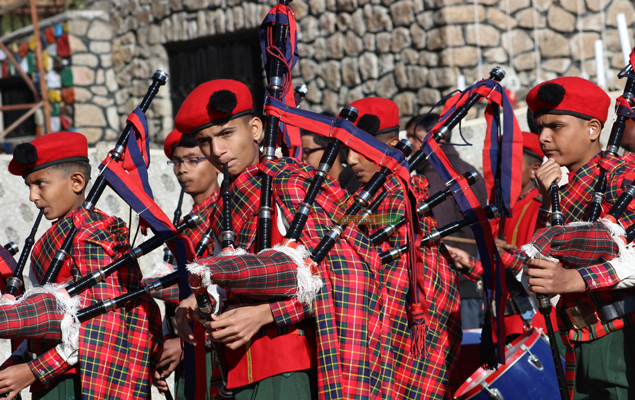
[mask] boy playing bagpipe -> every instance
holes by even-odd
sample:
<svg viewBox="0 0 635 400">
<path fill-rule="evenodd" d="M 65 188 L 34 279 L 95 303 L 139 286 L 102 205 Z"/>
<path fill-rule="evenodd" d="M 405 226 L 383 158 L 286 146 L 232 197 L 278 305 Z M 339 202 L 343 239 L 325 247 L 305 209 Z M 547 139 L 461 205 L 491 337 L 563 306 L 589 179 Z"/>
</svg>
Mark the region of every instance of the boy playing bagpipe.
<svg viewBox="0 0 635 400">
<path fill-rule="evenodd" d="M 199 265 L 190 265 L 190 272 L 210 276 L 212 281 L 225 289 L 237 305 L 259 302 L 256 306 L 235 308 L 205 324 L 213 339 L 224 344 L 224 357 L 228 367 L 227 387 L 233 391 L 236 399 L 254 398 L 339 398 L 374 397 L 381 393 L 381 352 L 380 345 L 381 321 L 378 301 L 380 294 L 376 279 L 379 268 L 376 253 L 372 251 L 368 238 L 353 225 L 349 226 L 322 264 L 310 267 L 305 263 L 310 252 L 327 232 L 335 217 L 343 213 L 338 204 L 344 194 L 328 178 L 317 197 L 296 248 L 278 244 L 272 249 L 254 249 L 262 175 L 271 175 L 274 202 L 272 243 L 279 244 L 316 172 L 293 159 L 259 160 L 258 140 L 262 131 L 262 122 L 254 116 L 251 94 L 245 84 L 230 80 L 216 80 L 202 84 L 187 97 L 176 117 L 176 128 L 194 135 L 202 151 L 214 166 L 220 169 L 227 165 L 232 182 L 231 186 L 232 224 L 237 236 L 235 242 L 242 250 L 198 260 Z M 182 301 L 177 311 L 180 335 L 189 342 L 194 339 L 187 322 L 195 317 L 198 307 L 195 299 L 191 297 Z M 253 334 L 237 328 L 231 321 L 242 309 L 248 309 L 260 328 Z M 222 206 L 217 202 L 212 212 L 214 235 L 220 238 Z"/>
<path fill-rule="evenodd" d="M 421 254 L 406 253 L 396 260 L 383 265 L 380 275 L 383 288 L 388 294 L 384 308 L 384 317 L 390 324 L 382 334 L 387 356 L 383 361 L 385 368 L 395 370 L 394 375 L 385 376 L 384 387 L 391 391 L 387 397 L 403 399 L 444 399 L 450 396 L 448 384 L 449 375 L 457 356 L 461 340 L 460 308 L 458 292 L 458 276 L 448 263 L 449 254 L 437 242 L 427 246 L 417 246 L 414 250 Z M 399 107 L 391 100 L 375 97 L 355 101 L 350 104 L 358 110 L 359 116 L 355 124 L 361 129 L 394 148 L 399 141 Z M 370 235 L 408 215 L 409 200 L 403 183 L 392 174 L 382 188 L 388 193 L 373 216 L 359 226 Z M 366 184 L 380 168 L 353 149 L 349 149 L 348 162 L 360 183 Z M 419 230 L 407 223 L 399 228 L 384 242 L 376 244 L 379 253 L 407 244 L 415 245 L 408 230 Z M 411 176 L 411 185 L 417 204 L 428 199 L 428 183 L 426 178 L 421 176 Z M 437 227 L 436 220 L 430 215 L 420 217 L 414 214 L 410 224 L 420 224 L 419 240 Z M 423 336 L 415 339 L 418 327 L 412 322 L 411 305 L 420 305 L 425 311 L 425 320 L 423 324 Z"/>
<path fill-rule="evenodd" d="M 16 301 L 4 301 L 0 307 L 1 335 L 5 338 L 27 338 L 32 357 L 0 370 L 0 393 L 8 393 L 11 398 L 25 387 L 32 384 L 33 399 L 63 399 L 74 398 L 95 399 L 144 399 L 150 397 L 151 377 L 160 356 L 161 344 L 160 314 L 156 303 L 147 295 L 132 302 L 126 307 L 97 317 L 79 325 L 72 315 L 79 307 L 110 299 L 139 287 L 141 274 L 136 263 L 124 267 L 78 296 L 71 299 L 60 285 L 48 285 L 34 288 Z M 12 174 L 23 177 L 30 192 L 30 199 L 53 224 L 34 246 L 31 258 L 31 272 L 36 284 L 41 280 L 56 251 L 60 247 L 72 225 L 79 227 L 70 250 L 55 283 L 61 284 L 95 272 L 129 249 L 128 230 L 123 221 L 97 210 L 90 212 L 83 206 L 85 189 L 90 176 L 90 166 L 87 156 L 87 140 L 82 134 L 73 132 L 59 132 L 45 135 L 16 147 L 9 169 Z"/>
<path fill-rule="evenodd" d="M 616 201 L 623 187 L 628 168 L 618 157 L 601 158 L 599 138 L 607 116 L 610 99 L 604 91 L 592 82 L 577 77 L 564 77 L 545 82 L 533 88 L 527 96 L 527 102 L 536 119 L 542 149 L 548 159 L 536 172 L 543 200 L 538 227 L 545 224 L 551 208 L 550 186 L 561 179 L 561 166 L 569 170 L 568 183 L 560 189 L 560 207 L 567 225 L 540 230 L 523 249 L 532 258 L 526 262 L 529 288 L 534 293 L 561 296 L 558 305 L 559 327 L 567 348 L 566 379 L 574 399 L 611 398 L 633 398 L 632 382 L 635 378 L 634 354 L 635 330 L 633 324 L 635 291 L 625 280 L 632 274 L 632 264 L 616 262 L 594 255 L 614 245 L 602 222 L 591 221 L 586 224 L 568 225 L 583 220 L 599 176 L 606 170 L 607 184 L 602 208 L 605 213 Z M 632 225 L 635 215 L 632 207 L 627 207 L 619 221 L 626 227 Z"/>
<path fill-rule="evenodd" d="M 166 138 L 164 142 L 164 152 L 174 170 L 175 175 L 183 191 L 191 197 L 194 203 L 190 214 L 196 214 L 199 218 L 198 224 L 193 228 L 186 227 L 183 232 L 195 245 L 199 243 L 210 226 L 210 213 L 214 202 L 218 201 L 219 197 L 217 178 L 217 169 L 205 158 L 193 136 L 188 134 L 185 135 L 174 129 Z M 183 354 L 181 340 L 176 333 L 176 327 L 171 327 L 171 322 L 174 317 L 174 311 L 179 299 L 177 286 L 173 286 L 162 291 L 162 298 L 166 302 L 166 314 L 170 314 L 167 319 L 170 334 L 164 338 L 163 354 L 154 375 L 154 383 L 161 393 L 167 391 L 168 387 L 165 380 L 176 368 L 175 387 L 175 398 L 184 400 L 185 371 L 182 362 Z M 208 256 L 213 253 L 207 245 L 202 256 Z M 211 372 L 211 366 L 209 362 L 206 366 L 208 376 Z M 204 330 L 200 327 L 202 335 L 204 339 Z M 199 344 L 204 347 L 204 340 Z"/>
</svg>

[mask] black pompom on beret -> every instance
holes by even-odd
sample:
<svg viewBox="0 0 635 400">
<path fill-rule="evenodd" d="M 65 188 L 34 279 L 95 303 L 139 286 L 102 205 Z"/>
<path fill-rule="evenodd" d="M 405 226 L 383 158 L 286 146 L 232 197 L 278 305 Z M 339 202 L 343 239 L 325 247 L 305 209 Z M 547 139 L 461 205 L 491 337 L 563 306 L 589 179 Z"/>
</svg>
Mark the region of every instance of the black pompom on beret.
<svg viewBox="0 0 635 400">
<path fill-rule="evenodd" d="M 224 114 L 229 114 L 236 108 L 237 104 L 237 100 L 236 95 L 232 92 L 228 90 L 220 90 L 215 92 L 210 96 L 209 103 L 209 107 L 218 112 Z"/>
<path fill-rule="evenodd" d="M 559 104 L 563 101 L 566 94 L 566 89 L 562 86 L 558 84 L 550 82 L 547 82 L 538 88 L 537 96 L 539 100 L 545 103 L 555 105 Z"/>
<path fill-rule="evenodd" d="M 18 164 L 25 165 L 35 164 L 38 158 L 37 149 L 33 144 L 29 143 L 23 143 L 16 146 L 13 153 L 13 158 Z"/>
<path fill-rule="evenodd" d="M 374 136 L 376 135 L 379 129 L 381 121 L 378 116 L 371 114 L 364 114 L 357 122 L 357 126 L 361 129 Z"/>
</svg>

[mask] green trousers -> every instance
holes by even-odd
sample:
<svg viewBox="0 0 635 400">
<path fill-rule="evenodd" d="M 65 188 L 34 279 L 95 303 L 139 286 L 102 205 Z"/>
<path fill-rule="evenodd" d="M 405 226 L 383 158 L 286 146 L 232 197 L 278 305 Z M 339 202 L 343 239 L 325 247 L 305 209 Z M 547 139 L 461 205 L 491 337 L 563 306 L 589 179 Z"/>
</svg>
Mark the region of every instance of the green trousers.
<svg viewBox="0 0 635 400">
<path fill-rule="evenodd" d="M 317 382 L 315 370 L 306 370 L 277 375 L 238 389 L 233 389 L 235 400 L 312 400 L 317 399 Z"/>
<path fill-rule="evenodd" d="M 175 377 L 174 394 L 173 396 L 175 400 L 186 400 L 185 393 L 185 386 L 184 365 L 182 362 L 177 368 Z M 212 370 L 212 352 L 206 352 L 206 368 L 207 382 L 210 382 Z M 209 387 L 205 397 L 206 400 L 210 400 L 209 391 Z"/>
<path fill-rule="evenodd" d="M 79 400 L 82 398 L 81 393 L 81 385 L 79 377 L 76 375 L 68 374 L 57 382 L 50 388 L 40 391 L 32 393 L 32 400 Z"/>
<path fill-rule="evenodd" d="M 580 342 L 575 345 L 576 363 L 574 393 L 573 400 L 589 400 L 593 399 L 612 400 L 620 400 L 635 399 L 635 326 L 630 326 L 589 342 Z"/>
</svg>

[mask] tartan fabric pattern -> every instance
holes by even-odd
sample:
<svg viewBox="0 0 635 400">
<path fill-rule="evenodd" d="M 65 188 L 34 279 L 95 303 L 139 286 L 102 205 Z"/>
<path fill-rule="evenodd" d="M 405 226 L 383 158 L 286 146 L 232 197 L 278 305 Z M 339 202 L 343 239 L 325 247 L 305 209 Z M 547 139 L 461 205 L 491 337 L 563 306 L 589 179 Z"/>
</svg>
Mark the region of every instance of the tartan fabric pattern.
<svg viewBox="0 0 635 400">
<path fill-rule="evenodd" d="M 158 307 L 148 295 L 133 301 L 124 307 L 104 314 L 82 324 L 80 329 L 79 368 L 83 398 L 98 399 L 143 399 L 149 397 L 151 374 L 159 360 L 162 346 L 161 322 Z M 100 211 L 88 212 L 84 207 L 80 207 L 55 223 L 34 246 L 31 258 L 33 271 L 36 279 L 41 279 L 56 250 L 61 244 L 72 223 L 80 229 L 74 237 L 73 246 L 58 278 L 58 283 L 70 278 L 74 280 L 93 272 L 109 263 L 123 252 L 129 250 L 128 231 L 123 221 L 115 217 L 110 217 Z M 96 285 L 81 294 L 82 305 L 86 307 L 97 302 L 110 299 L 140 287 L 141 276 L 138 266 L 128 266 L 124 267 Z M 42 383 L 50 384 L 61 371 L 54 366 L 63 366 L 64 362 L 54 349 L 49 349 L 46 353 L 30 363 L 30 367 Z M 36 353 L 43 354 L 44 348 L 35 342 L 30 342 Z"/>
<path fill-rule="evenodd" d="M 185 236 L 189 237 L 196 248 L 203 235 L 207 232 L 210 225 L 210 217 L 212 206 L 219 198 L 219 191 L 215 191 L 200 204 L 194 204 L 190 213 L 197 215 L 200 219 L 199 223 L 193 228 L 186 228 L 183 232 Z M 152 293 L 153 298 L 162 300 L 169 303 L 179 304 L 179 288 L 177 284 Z M 206 257 L 212 255 L 214 242 L 210 241 L 207 248 L 201 257 Z M 143 285 L 149 285 L 160 278 L 154 279 L 143 279 Z"/>
<path fill-rule="evenodd" d="M 383 314 L 386 323 L 382 332 L 383 362 L 382 398 L 411 399 L 447 399 L 451 397 L 449 390 L 449 375 L 456 360 L 462 337 L 460 322 L 460 306 L 458 292 L 458 276 L 449 266 L 447 255 L 437 244 L 418 249 L 422 252 L 425 279 L 422 287 L 418 289 L 424 294 L 423 298 L 429 311 L 426 324 L 425 352 L 421 357 L 414 356 L 411 351 L 411 326 L 408 315 L 410 280 L 415 278 L 409 276 L 409 265 L 417 260 L 410 260 L 409 253 L 403 254 L 400 259 L 383 266 L 380 274 L 384 301 Z M 395 177 L 391 176 L 383 187 L 389 194 L 375 214 L 379 216 L 386 215 L 401 217 L 405 215 L 405 199 L 403 189 Z M 400 228 L 385 242 L 378 246 L 378 251 L 384 251 L 407 243 L 407 225 Z M 411 184 L 418 204 L 428 198 L 428 184 L 424 177 L 412 176 Z M 424 236 L 437 227 L 436 220 L 429 215 L 418 219 Z M 364 227 L 372 234 L 384 226 L 377 220 L 372 221 Z"/>
<path fill-rule="evenodd" d="M 581 267 L 592 266 L 617 257 L 619 253 L 619 249 L 605 225 L 600 222 L 594 222 L 589 224 L 577 225 L 555 226 L 544 228 L 535 233 L 534 239 L 531 243 L 542 255 L 557 258 L 565 266 Z M 610 276 L 606 279 L 584 279 L 588 282 L 601 281 L 612 282 L 618 280 L 617 276 Z M 605 272 L 611 275 L 612 271 L 599 271 L 598 275 Z M 595 289 L 599 287 L 589 285 L 590 289 Z"/>
<path fill-rule="evenodd" d="M 213 264 L 212 280 L 219 286 L 231 288 L 233 295 L 244 294 L 256 299 L 266 300 L 277 296 L 293 296 L 297 287 L 297 266 L 291 258 L 285 254 L 274 250 L 266 250 L 257 255 L 249 254 L 231 257 L 223 257 L 219 258 L 209 257 L 198 261 L 202 264 Z"/>
<path fill-rule="evenodd" d="M 60 322 L 64 315 L 58 311 L 57 300 L 52 294 L 39 294 L 22 301 L 16 304 L 6 304 L 0 305 L 0 338 L 8 339 L 17 337 L 25 339 L 37 339 L 57 343 L 62 339 Z"/>
<path fill-rule="evenodd" d="M 211 214 L 215 203 L 219 201 L 220 195 L 220 190 L 217 190 L 213 193 L 200 204 L 194 204 L 190 213 L 196 215 L 200 218 L 200 222 L 193 228 L 188 228 L 184 230 L 184 234 L 189 237 L 196 248 L 203 236 L 209 228 L 211 223 Z M 210 241 L 207 248 L 201 257 L 205 257 L 213 254 L 214 241 Z"/>
<path fill-rule="evenodd" d="M 349 225 L 318 271 L 325 285 L 314 303 L 314 309 L 318 354 L 318 391 L 320 399 L 339 398 L 375 398 L 381 395 L 381 362 L 379 340 L 382 329 L 379 309 L 381 305 L 379 288 L 376 281 L 379 268 L 377 253 L 372 250 L 369 240 L 355 225 Z M 239 247 L 251 248 L 256 236 L 257 210 L 259 205 L 260 183 L 259 169 L 273 177 L 274 198 L 285 220 L 291 222 L 297 205 L 302 201 L 314 175 L 314 171 L 290 159 L 281 159 L 274 162 L 251 167 L 244 171 L 232 184 L 233 224 L 238 236 L 236 242 Z M 327 182 L 317 199 L 299 242 L 312 250 L 327 232 L 334 219 L 344 213 L 339 204 L 344 192 Z M 280 311 L 281 325 L 292 320 L 306 317 L 305 308 L 285 302 Z M 213 210 L 214 221 L 220 220 L 220 206 Z M 216 235 L 220 234 L 218 224 L 212 223 Z M 272 298 L 271 302 L 277 302 L 281 298 Z M 267 279 L 267 286 L 274 283 Z M 214 276 L 214 265 L 210 264 Z"/>
<path fill-rule="evenodd" d="M 610 288 L 618 283 L 617 277 L 611 265 L 607 261 L 589 266 L 581 266 L 567 265 L 568 268 L 576 268 L 581 274 L 590 290 L 580 293 L 562 295 L 557 307 L 558 311 L 558 325 L 563 340 L 567 347 L 565 375 L 571 396 L 574 382 L 576 361 L 573 349 L 574 342 L 583 342 L 593 340 L 628 326 L 632 326 L 635 322 L 632 314 L 604 323 L 599 321 L 589 326 L 579 329 L 569 329 L 562 319 L 562 315 L 566 309 L 577 305 L 586 308 L 596 309 L 600 305 L 619 300 L 626 296 L 635 295 L 635 289 L 611 290 Z M 561 188 L 561 210 L 564 215 L 565 224 L 583 220 L 587 206 L 592 196 L 593 189 L 600 172 L 600 155 L 598 155 L 578 170 L 569 173 L 569 183 Z M 617 199 L 621 193 L 626 174 L 632 166 L 619 159 L 613 158 L 609 160 L 602 161 L 602 165 L 609 171 L 607 178 L 608 183 L 602 210 L 602 215 L 606 213 Z M 635 209 L 631 203 L 624 212 L 620 221 L 626 229 L 635 222 Z M 604 290 L 595 290 L 599 288 Z"/>
</svg>

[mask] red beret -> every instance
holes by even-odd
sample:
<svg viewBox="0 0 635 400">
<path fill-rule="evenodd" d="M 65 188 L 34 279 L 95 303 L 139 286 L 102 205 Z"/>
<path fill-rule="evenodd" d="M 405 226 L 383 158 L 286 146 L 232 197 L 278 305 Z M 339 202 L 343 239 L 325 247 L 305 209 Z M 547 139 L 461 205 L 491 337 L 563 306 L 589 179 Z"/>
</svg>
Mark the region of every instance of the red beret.
<svg viewBox="0 0 635 400">
<path fill-rule="evenodd" d="M 76 132 L 57 132 L 38 137 L 30 142 L 18 145 L 14 150 L 12 159 L 9 164 L 9 172 L 15 175 L 21 175 L 24 177 L 33 172 L 58 164 L 69 162 L 89 161 L 88 157 L 87 140 L 83 134 Z"/>
<path fill-rule="evenodd" d="M 391 132 L 399 129 L 399 110 L 397 104 L 390 100 L 378 97 L 368 97 L 353 102 L 349 105 L 358 109 L 358 118 L 355 124 L 361 129 L 374 136 L 385 133 Z"/>
<path fill-rule="evenodd" d="M 211 126 L 223 124 L 235 118 L 253 113 L 253 102 L 251 93 L 248 87 L 241 82 L 227 79 L 219 79 L 206 82 L 200 85 L 189 94 L 181 106 L 175 118 L 175 126 L 180 132 L 193 134 Z"/>
<path fill-rule="evenodd" d="M 195 139 L 192 135 L 188 134 L 184 134 L 179 131 L 175 129 L 166 137 L 164 144 L 164 151 L 168 159 L 172 159 L 175 148 L 179 146 L 189 148 L 199 147 Z"/>
<path fill-rule="evenodd" d="M 523 150 L 528 153 L 539 158 L 544 158 L 544 153 L 540 145 L 539 139 L 539 135 L 531 132 L 527 132 L 523 131 L 522 133 L 523 137 Z"/>
<path fill-rule="evenodd" d="M 179 131 L 175 129 L 165 138 L 164 145 L 164 152 L 168 159 L 172 159 L 172 155 L 175 147 L 181 140 L 183 134 Z"/>
<path fill-rule="evenodd" d="M 608 115 L 608 111 L 611 101 L 608 95 L 601 88 L 591 81 L 577 77 L 562 77 L 542 83 L 531 89 L 526 98 L 527 103 L 535 118 L 545 114 L 551 114 L 570 115 L 587 120 L 597 118 L 603 124 L 605 123 Z"/>
</svg>

